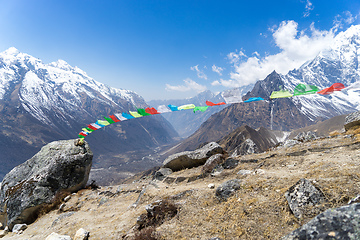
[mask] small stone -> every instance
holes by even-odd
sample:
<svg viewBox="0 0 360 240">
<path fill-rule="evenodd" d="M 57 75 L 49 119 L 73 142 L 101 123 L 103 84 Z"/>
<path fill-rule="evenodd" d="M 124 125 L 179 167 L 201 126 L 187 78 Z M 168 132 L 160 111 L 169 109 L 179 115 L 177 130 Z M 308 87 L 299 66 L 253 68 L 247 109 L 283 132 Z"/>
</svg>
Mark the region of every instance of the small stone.
<svg viewBox="0 0 360 240">
<path fill-rule="evenodd" d="M 69 195 L 65 197 L 64 200 L 66 202 L 70 200 L 71 199 L 71 195 Z"/>
<path fill-rule="evenodd" d="M 212 183 L 208 185 L 208 188 L 213 189 L 215 188 L 215 184 Z"/>
<path fill-rule="evenodd" d="M 8 231 L 4 230 L 0 230 L 0 238 L 1 238 L 7 235 Z"/>
<path fill-rule="evenodd" d="M 66 206 L 65 202 L 64 204 L 63 202 L 59 207 L 59 211 L 63 212 Z"/>
<path fill-rule="evenodd" d="M 250 170 L 241 170 L 236 173 L 240 175 L 246 175 L 251 174 L 254 172 Z"/>
<path fill-rule="evenodd" d="M 80 228 L 76 233 L 74 237 L 74 240 L 88 240 L 90 232 L 85 230 L 86 229 Z"/>
<path fill-rule="evenodd" d="M 12 230 L 14 233 L 21 234 L 26 228 L 27 230 L 27 224 L 15 224 Z"/>
<path fill-rule="evenodd" d="M 54 232 L 50 234 L 45 240 L 72 240 L 72 238 L 70 236 L 66 235 L 61 235 Z"/>
<path fill-rule="evenodd" d="M 332 231 L 333 232 L 329 232 L 328 236 L 330 236 L 335 237 L 336 235 L 336 233 Z"/>
</svg>

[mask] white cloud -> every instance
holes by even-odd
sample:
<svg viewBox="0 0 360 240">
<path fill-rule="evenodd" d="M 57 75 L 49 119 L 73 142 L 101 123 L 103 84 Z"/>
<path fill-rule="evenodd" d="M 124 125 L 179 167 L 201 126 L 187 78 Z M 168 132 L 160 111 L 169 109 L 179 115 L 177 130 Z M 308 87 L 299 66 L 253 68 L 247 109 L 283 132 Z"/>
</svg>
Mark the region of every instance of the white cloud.
<svg viewBox="0 0 360 240">
<path fill-rule="evenodd" d="M 286 74 L 289 70 L 300 67 L 305 62 L 315 57 L 321 51 L 329 47 L 333 40 L 335 30 L 325 31 L 317 30 L 312 23 L 309 30 L 310 34 L 308 35 L 303 31 L 298 31 L 298 24 L 294 21 L 283 21 L 278 28 L 273 27 L 273 38 L 276 45 L 280 50 L 279 53 L 262 57 L 258 53 L 254 53 L 252 57 L 249 57 L 242 61 L 240 61 L 240 55 L 245 57 L 242 51 L 228 54 L 228 57 L 233 65 L 234 71 L 230 73 L 230 79 L 228 80 L 220 79 L 222 80 L 211 83 L 214 85 L 218 84 L 228 87 L 237 87 L 247 85 L 255 82 L 260 79 L 263 79 L 274 70 L 282 74 Z"/>
<path fill-rule="evenodd" d="M 186 78 L 188 79 L 183 80 L 185 84 L 183 85 L 171 86 L 173 85 L 166 84 L 166 90 L 171 91 L 179 91 L 183 92 L 190 91 L 195 91 L 199 93 L 204 91 L 207 90 L 207 87 L 203 85 L 199 84 L 191 79 L 190 78 Z"/>
<path fill-rule="evenodd" d="M 314 8 L 313 4 L 308 0 L 306 2 L 305 11 L 303 15 L 303 17 L 308 17 L 310 14 L 310 10 L 311 12 Z"/>
<path fill-rule="evenodd" d="M 224 69 L 215 65 L 212 66 L 212 71 L 213 71 L 219 74 L 219 76 L 222 76 L 222 72 Z"/>
<path fill-rule="evenodd" d="M 338 14 L 335 18 L 333 22 L 334 26 L 334 28 L 342 29 L 344 24 L 348 24 L 349 25 L 355 22 L 360 14 L 353 16 L 351 12 L 347 11 L 346 11 L 341 14 L 343 15 Z"/>
<path fill-rule="evenodd" d="M 207 76 L 206 75 L 203 71 L 199 70 L 198 65 L 194 66 L 189 68 L 192 69 L 190 70 L 196 71 L 198 78 L 201 78 L 207 80 Z M 206 65 L 204 68 L 206 69 Z"/>
<path fill-rule="evenodd" d="M 237 50 L 234 52 L 230 52 L 227 56 L 227 57 L 230 61 L 230 62 L 235 64 L 239 62 L 242 56 L 243 57 L 247 57 L 244 53 L 243 51 L 237 51 Z"/>
</svg>

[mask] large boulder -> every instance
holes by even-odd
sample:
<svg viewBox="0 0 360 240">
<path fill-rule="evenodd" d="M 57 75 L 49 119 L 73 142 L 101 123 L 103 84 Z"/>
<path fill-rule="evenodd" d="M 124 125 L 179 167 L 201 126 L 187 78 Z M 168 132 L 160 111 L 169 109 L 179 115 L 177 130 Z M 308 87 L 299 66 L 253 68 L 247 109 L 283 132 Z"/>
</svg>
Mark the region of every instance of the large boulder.
<svg viewBox="0 0 360 240">
<path fill-rule="evenodd" d="M 45 146 L 35 155 L 24 163 L 11 170 L 3 179 L 0 189 L 0 221 L 11 228 L 18 223 L 25 223 L 29 224 L 35 220 L 40 209 L 52 203 L 55 197 L 59 195 L 62 191 L 73 192 L 85 187 L 88 180 L 89 174 L 92 164 L 93 155 L 87 143 L 76 140 L 64 140 L 50 143 Z"/>
<path fill-rule="evenodd" d="M 329 209 L 322 213 L 318 215 L 307 223 L 301 227 L 292 232 L 288 235 L 283 238 L 283 240 L 308 239 L 306 240 L 315 239 L 360 239 L 360 203 L 356 203 L 334 209 Z"/>
<path fill-rule="evenodd" d="M 360 111 L 356 111 L 358 112 L 354 112 L 346 116 L 344 126 L 345 130 L 349 130 L 352 127 L 358 125 L 360 125 Z"/>
<path fill-rule="evenodd" d="M 190 168 L 199 166 L 204 164 L 207 160 L 207 159 L 213 155 L 220 153 L 220 154 L 224 154 L 225 152 L 221 146 L 215 142 L 212 142 L 207 144 L 201 148 L 194 151 L 187 151 L 174 154 L 170 156 L 164 161 L 163 166 L 165 168 L 169 168 L 173 170 L 171 171 L 178 171 L 186 168 Z"/>
</svg>

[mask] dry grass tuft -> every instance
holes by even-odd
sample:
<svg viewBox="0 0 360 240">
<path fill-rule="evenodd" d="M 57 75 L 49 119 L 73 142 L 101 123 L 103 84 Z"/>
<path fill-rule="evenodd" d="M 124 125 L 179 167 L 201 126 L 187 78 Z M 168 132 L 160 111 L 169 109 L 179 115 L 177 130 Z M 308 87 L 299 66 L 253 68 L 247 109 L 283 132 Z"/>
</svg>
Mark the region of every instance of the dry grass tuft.
<svg viewBox="0 0 360 240">
<path fill-rule="evenodd" d="M 162 224 L 163 222 L 172 218 L 178 213 L 178 209 L 175 204 L 171 201 L 167 199 L 163 199 L 157 203 L 154 203 L 153 210 L 150 212 L 144 213 L 140 215 L 138 223 L 138 230 L 141 230 L 145 228 L 158 226 Z"/>
<path fill-rule="evenodd" d="M 149 227 L 142 229 L 135 233 L 133 240 L 159 240 L 163 239 L 159 233 L 157 233 L 154 227 Z"/>
</svg>

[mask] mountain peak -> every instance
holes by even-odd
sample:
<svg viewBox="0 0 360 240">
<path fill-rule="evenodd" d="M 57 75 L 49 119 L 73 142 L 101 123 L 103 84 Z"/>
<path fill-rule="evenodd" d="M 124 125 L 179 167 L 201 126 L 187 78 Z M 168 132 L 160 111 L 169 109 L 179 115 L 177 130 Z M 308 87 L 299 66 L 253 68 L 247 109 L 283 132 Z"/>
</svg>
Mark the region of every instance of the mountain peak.
<svg viewBox="0 0 360 240">
<path fill-rule="evenodd" d="M 9 48 L 3 52 L 3 53 L 7 55 L 11 55 L 15 56 L 19 54 L 20 53 L 18 49 L 14 47 L 11 47 Z"/>
<path fill-rule="evenodd" d="M 65 61 L 61 59 L 60 59 L 55 62 L 50 63 L 49 66 L 56 67 L 56 68 L 60 68 L 60 69 L 69 71 L 70 69 L 70 71 L 74 69 L 72 66 Z"/>
</svg>

